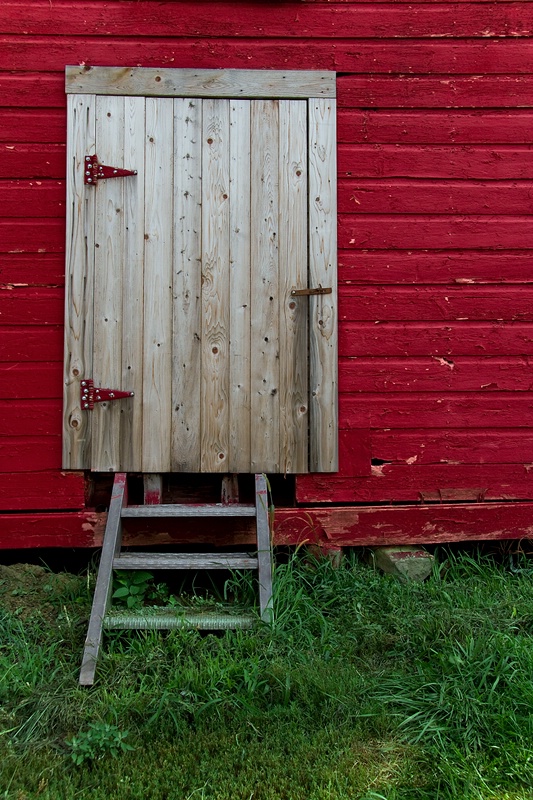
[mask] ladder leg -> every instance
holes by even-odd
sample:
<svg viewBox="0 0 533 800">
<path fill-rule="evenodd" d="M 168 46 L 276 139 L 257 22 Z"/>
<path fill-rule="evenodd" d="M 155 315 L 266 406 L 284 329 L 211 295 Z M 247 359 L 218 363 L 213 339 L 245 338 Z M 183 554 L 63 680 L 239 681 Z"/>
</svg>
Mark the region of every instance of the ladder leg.
<svg viewBox="0 0 533 800">
<path fill-rule="evenodd" d="M 117 555 L 121 545 L 121 512 L 127 496 L 126 479 L 126 474 L 118 472 L 115 476 L 111 501 L 107 521 L 92 607 L 79 678 L 79 684 L 86 686 L 93 685 L 97 661 L 102 638 L 103 619 L 107 610 L 112 588 L 112 572 L 113 558 Z"/>
<path fill-rule="evenodd" d="M 266 480 L 265 475 L 260 474 L 255 476 L 255 490 L 257 538 L 259 595 L 261 619 L 266 622 L 273 622 L 274 616 L 272 597 L 272 566 L 271 543 L 268 515 L 268 500 Z"/>
</svg>

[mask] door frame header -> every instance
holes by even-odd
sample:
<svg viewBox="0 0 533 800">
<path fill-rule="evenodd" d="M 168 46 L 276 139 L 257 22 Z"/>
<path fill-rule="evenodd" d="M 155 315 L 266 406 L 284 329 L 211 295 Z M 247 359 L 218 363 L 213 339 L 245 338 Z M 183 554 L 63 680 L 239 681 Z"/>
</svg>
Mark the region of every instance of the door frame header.
<svg viewBox="0 0 533 800">
<path fill-rule="evenodd" d="M 79 66 L 66 66 L 65 77 L 65 90 L 67 94 L 81 93 L 86 94 L 140 96 L 251 99 L 264 98 L 303 99 L 325 97 L 336 98 L 336 73 L 329 71 L 291 71 L 223 69 L 219 70 L 165 69 L 126 67 L 91 67 Z"/>
</svg>

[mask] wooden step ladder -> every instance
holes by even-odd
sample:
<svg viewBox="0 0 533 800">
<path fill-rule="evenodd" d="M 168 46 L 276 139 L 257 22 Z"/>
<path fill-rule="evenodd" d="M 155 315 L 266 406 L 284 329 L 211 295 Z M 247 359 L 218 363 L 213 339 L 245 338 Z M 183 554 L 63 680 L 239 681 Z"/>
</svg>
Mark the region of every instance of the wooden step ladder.
<svg viewBox="0 0 533 800">
<path fill-rule="evenodd" d="M 127 502 L 127 474 L 118 472 L 115 476 L 105 532 L 100 562 L 79 679 L 80 685 L 89 686 L 94 683 L 96 667 L 104 629 L 131 629 L 150 628 L 167 629 L 185 627 L 213 630 L 251 626 L 256 618 L 252 615 L 212 615 L 181 613 L 174 608 L 163 609 L 152 615 L 129 613 L 125 615 L 110 613 L 113 570 L 187 570 L 250 569 L 258 572 L 260 619 L 266 622 L 273 622 L 271 549 L 266 478 L 262 475 L 255 475 L 255 504 L 227 503 L 205 504 L 160 504 L 129 506 Z M 205 518 L 254 517 L 256 521 L 257 544 L 256 553 L 135 553 L 122 551 L 122 519 L 127 518 L 170 518 Z"/>
</svg>

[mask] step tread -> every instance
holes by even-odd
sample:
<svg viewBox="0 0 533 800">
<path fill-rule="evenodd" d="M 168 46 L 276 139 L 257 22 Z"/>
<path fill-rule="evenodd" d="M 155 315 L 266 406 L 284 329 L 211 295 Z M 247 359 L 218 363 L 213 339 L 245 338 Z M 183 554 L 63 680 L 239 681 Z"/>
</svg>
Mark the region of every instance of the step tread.
<svg viewBox="0 0 533 800">
<path fill-rule="evenodd" d="M 113 568 L 128 570 L 161 569 L 258 569 L 258 557 L 247 553 L 123 553 L 113 559 Z"/>
<path fill-rule="evenodd" d="M 131 630 L 153 629 L 168 630 L 184 628 L 192 628 L 200 630 L 219 630 L 245 628 L 251 628 L 257 621 L 257 616 L 250 613 L 227 613 L 214 611 L 206 612 L 196 612 L 171 607 L 167 608 L 152 608 L 141 610 L 109 611 L 103 619 L 104 629 Z"/>
<path fill-rule="evenodd" d="M 127 506 L 122 509 L 122 517 L 140 517 L 144 518 L 173 517 L 197 517 L 201 518 L 212 517 L 256 517 L 256 509 L 254 505 L 249 504 L 156 504 L 154 505 L 147 505 Z"/>
</svg>

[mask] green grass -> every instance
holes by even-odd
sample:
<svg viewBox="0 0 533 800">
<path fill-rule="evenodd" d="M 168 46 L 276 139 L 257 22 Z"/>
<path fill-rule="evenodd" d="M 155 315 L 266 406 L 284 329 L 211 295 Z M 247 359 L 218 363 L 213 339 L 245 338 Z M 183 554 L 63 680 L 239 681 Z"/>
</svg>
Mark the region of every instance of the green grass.
<svg viewBox="0 0 533 800">
<path fill-rule="evenodd" d="M 244 799 L 277 800 L 533 800 L 533 573 L 526 568 L 512 573 L 488 559 L 464 555 L 443 557 L 426 584 L 404 584 L 378 573 L 353 556 L 337 571 L 326 561 L 309 563 L 298 554 L 276 568 L 275 626 L 206 636 L 195 631 L 108 633 L 94 689 L 79 689 L 77 677 L 92 586 L 87 577 L 41 576 L 18 594 L 0 579 L 0 800 L 108 800 Z M 244 601 L 251 587 L 238 579 L 230 588 Z M 73 762 L 73 741 L 82 755 L 80 765 Z M 124 742 L 134 750 L 120 747 L 114 757 L 111 743 Z M 46 582 L 46 605 L 37 591 Z"/>
</svg>

